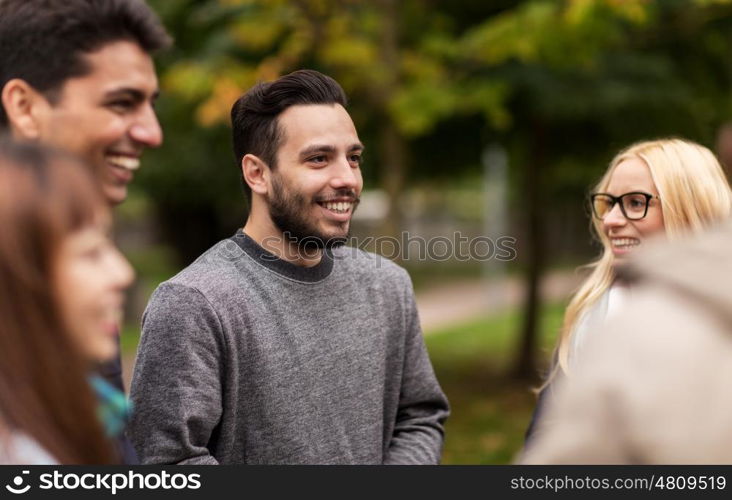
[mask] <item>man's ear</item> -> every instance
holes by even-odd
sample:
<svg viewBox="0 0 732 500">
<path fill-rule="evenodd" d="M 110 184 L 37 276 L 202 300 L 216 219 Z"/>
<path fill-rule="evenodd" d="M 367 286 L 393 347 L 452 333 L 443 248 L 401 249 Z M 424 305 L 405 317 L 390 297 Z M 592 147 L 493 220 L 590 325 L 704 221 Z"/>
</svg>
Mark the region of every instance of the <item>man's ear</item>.
<svg viewBox="0 0 732 500">
<path fill-rule="evenodd" d="M 51 105 L 44 96 L 24 80 L 16 78 L 8 81 L 3 87 L 0 96 L 2 105 L 6 113 L 12 134 L 15 138 L 34 140 L 40 138 L 42 127 L 42 119 Z"/>
<path fill-rule="evenodd" d="M 270 170 L 268 165 L 257 156 L 250 154 L 246 154 L 242 159 L 241 166 L 243 177 L 245 181 L 253 192 L 262 195 L 266 195 L 269 190 L 269 182 Z"/>
</svg>

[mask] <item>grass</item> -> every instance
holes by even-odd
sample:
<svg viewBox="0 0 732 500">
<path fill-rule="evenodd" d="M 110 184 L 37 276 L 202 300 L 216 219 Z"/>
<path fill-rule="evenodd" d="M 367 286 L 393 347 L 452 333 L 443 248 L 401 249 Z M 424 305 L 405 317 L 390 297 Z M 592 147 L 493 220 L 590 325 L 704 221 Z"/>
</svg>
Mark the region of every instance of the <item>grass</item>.
<svg viewBox="0 0 732 500">
<path fill-rule="evenodd" d="M 430 334 L 426 340 L 437 376 L 450 401 L 452 412 L 446 426 L 446 437 L 443 464 L 510 464 L 522 447 L 524 436 L 535 402 L 531 382 L 518 382 L 506 376 L 513 352 L 517 346 L 517 332 L 520 327 L 520 316 L 516 310 L 493 317 L 477 320 Z M 543 361 L 547 357 L 561 322 L 564 306 L 559 304 L 546 307 L 542 313 L 540 342 Z"/>
</svg>

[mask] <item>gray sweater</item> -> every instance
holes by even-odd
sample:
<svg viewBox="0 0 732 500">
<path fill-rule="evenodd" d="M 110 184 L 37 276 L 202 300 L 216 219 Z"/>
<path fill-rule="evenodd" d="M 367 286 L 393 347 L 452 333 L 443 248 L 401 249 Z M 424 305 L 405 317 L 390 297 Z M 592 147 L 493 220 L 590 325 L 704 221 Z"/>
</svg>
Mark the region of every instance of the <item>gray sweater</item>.
<svg viewBox="0 0 732 500">
<path fill-rule="evenodd" d="M 179 274 L 158 287 L 146 309 L 131 390 L 134 411 L 128 431 L 143 463 L 234 464 L 438 464 L 443 440 L 443 423 L 448 415 L 448 403 L 436 379 L 423 341 L 409 276 L 403 269 L 383 258 L 347 246 L 326 253 L 318 266 L 302 268 L 276 258 L 241 232 L 215 245 Z"/>
</svg>

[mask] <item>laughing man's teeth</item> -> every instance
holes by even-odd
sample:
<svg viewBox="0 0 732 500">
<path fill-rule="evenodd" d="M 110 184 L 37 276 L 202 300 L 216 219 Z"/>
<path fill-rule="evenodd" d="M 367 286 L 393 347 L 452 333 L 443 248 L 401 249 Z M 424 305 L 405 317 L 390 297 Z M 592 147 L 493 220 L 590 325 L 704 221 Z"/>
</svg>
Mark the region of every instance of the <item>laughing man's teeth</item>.
<svg viewBox="0 0 732 500">
<path fill-rule="evenodd" d="M 347 213 L 350 211 L 352 204 L 351 202 L 326 202 L 322 204 L 325 208 L 336 213 L 340 213 L 342 214 Z"/>
<path fill-rule="evenodd" d="M 616 247 L 634 247 L 640 244 L 640 240 L 633 238 L 618 238 L 616 239 L 612 239 L 612 245 Z"/>
<path fill-rule="evenodd" d="M 108 162 L 115 166 L 123 168 L 127 170 L 133 171 L 139 169 L 140 165 L 140 160 L 141 159 L 127 156 L 115 155 L 108 155 L 107 158 Z"/>
</svg>

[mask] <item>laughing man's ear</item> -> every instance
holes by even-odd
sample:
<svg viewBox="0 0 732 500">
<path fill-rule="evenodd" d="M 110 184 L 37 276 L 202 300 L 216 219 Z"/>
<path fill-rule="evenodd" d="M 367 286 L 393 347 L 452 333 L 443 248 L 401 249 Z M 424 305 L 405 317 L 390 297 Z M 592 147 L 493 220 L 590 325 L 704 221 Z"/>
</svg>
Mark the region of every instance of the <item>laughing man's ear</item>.
<svg viewBox="0 0 732 500">
<path fill-rule="evenodd" d="M 0 95 L 2 105 L 7 115 L 11 134 L 17 139 L 35 140 L 39 138 L 41 134 L 43 118 L 50 107 L 48 100 L 39 92 L 24 80 L 16 78 L 8 81 L 4 86 Z"/>
<path fill-rule="evenodd" d="M 270 170 L 267 164 L 258 157 L 251 154 L 247 154 L 242 158 L 241 167 L 244 179 L 253 192 L 262 195 L 266 195 L 269 190 L 269 180 Z"/>
</svg>

